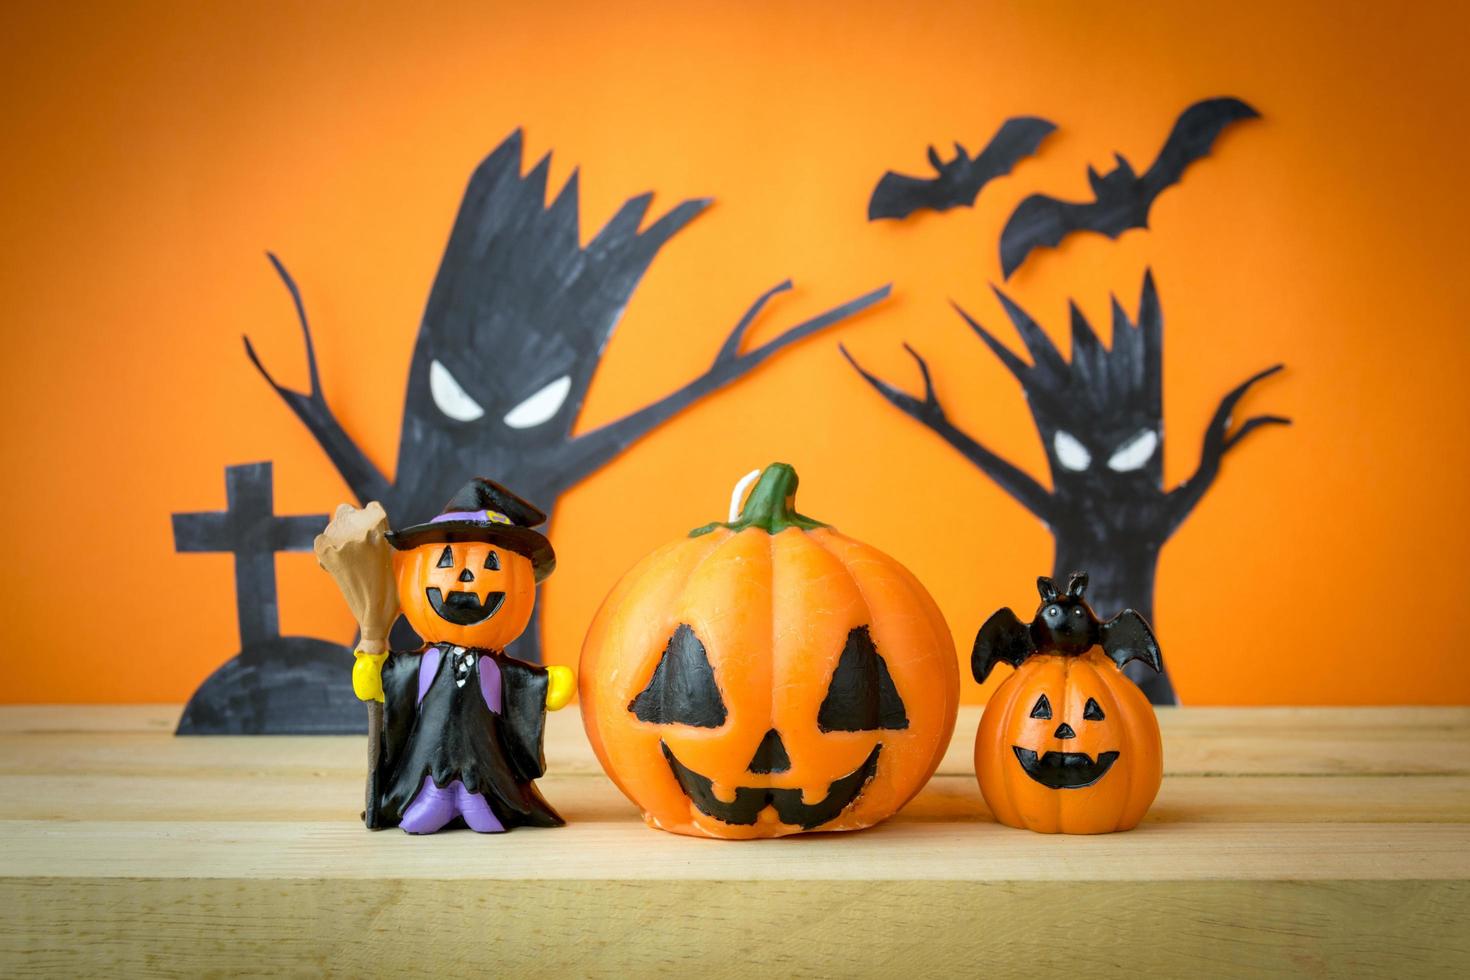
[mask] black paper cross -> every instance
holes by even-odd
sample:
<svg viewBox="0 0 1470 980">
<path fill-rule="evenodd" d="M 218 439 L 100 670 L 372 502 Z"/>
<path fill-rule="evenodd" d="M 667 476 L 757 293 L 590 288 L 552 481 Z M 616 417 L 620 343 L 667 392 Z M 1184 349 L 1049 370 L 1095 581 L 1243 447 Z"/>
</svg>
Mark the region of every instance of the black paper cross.
<svg viewBox="0 0 1470 980">
<path fill-rule="evenodd" d="M 172 520 L 176 552 L 228 553 L 234 554 L 238 626 L 242 649 L 279 636 L 278 606 L 274 554 L 281 551 L 311 551 L 314 537 L 326 526 L 328 515 L 278 517 L 273 514 L 273 466 L 270 461 L 226 467 L 227 508 L 223 511 L 172 514 Z"/>
</svg>

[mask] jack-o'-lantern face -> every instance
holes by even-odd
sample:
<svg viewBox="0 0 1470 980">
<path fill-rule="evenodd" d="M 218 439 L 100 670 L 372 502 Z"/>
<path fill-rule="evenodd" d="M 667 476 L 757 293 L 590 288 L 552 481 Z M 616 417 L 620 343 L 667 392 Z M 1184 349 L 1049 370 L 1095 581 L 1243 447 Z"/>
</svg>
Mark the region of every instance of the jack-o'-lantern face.
<svg viewBox="0 0 1470 980">
<path fill-rule="evenodd" d="M 418 634 L 429 642 L 501 650 L 525 630 L 533 607 L 535 583 L 531 561 L 512 551 L 479 541 L 439 542 L 426 543 L 394 555 L 401 611 Z"/>
<path fill-rule="evenodd" d="M 1016 744 L 1011 746 L 1023 771 L 1033 780 L 1050 789 L 1071 790 L 1092 785 L 1105 776 L 1120 754 L 1118 749 L 1100 750 L 1090 754 L 1082 749 L 1093 747 L 1086 742 L 1102 743 L 1106 737 L 1082 740 L 1076 728 L 1066 721 L 1061 721 L 1050 733 L 1049 741 L 1065 746 L 1061 750 L 1048 748 L 1040 754 L 1035 749 Z M 1049 728 L 1054 715 L 1047 694 L 1041 693 L 1028 717 L 1046 722 L 1042 729 Z M 1087 697 L 1080 724 L 1104 721 L 1106 717 L 1095 697 Z M 1083 731 L 1092 732 L 1090 725 Z"/>
<path fill-rule="evenodd" d="M 1162 774 L 1161 742 L 1157 720 L 1141 691 L 1100 648 L 1083 654 L 1039 654 L 1026 659 L 995 693 L 982 718 L 976 744 L 976 769 L 985 798 L 1000 822 L 1044 832 L 1094 833 L 1128 829 L 1139 823 L 1157 792 Z"/>
<path fill-rule="evenodd" d="M 900 564 L 868 546 L 791 512 L 790 493 L 779 482 L 763 487 L 778 468 L 769 468 L 738 521 L 701 530 L 656 551 L 626 575 L 605 601 L 588 634 L 579 671 L 584 722 L 603 767 L 654 827 L 695 836 L 749 838 L 866 827 L 888 817 L 910 799 L 932 775 L 952 732 L 958 700 L 957 668 L 948 627 L 926 591 Z"/>
<path fill-rule="evenodd" d="M 882 733 L 906 730 L 910 724 L 900 695 L 866 625 L 850 629 L 817 714 L 816 727 L 820 733 L 871 733 L 871 739 L 849 741 L 872 747 L 858 767 L 829 781 L 823 796 L 811 799 L 813 786 L 777 786 L 771 778 L 792 772 L 791 756 L 778 726 L 767 729 L 740 771 L 718 773 L 732 799 L 723 799 L 715 790 L 715 778 L 682 764 L 669 741 L 681 742 L 679 728 L 720 729 L 727 726 L 728 713 L 703 642 L 688 624 L 677 626 L 646 687 L 632 700 L 627 709 L 641 721 L 670 728 L 660 736 L 659 747 L 677 782 L 699 812 L 728 825 L 753 826 L 769 806 L 780 823 L 809 830 L 831 822 L 853 804 L 877 771 L 883 746 Z M 734 732 L 736 742 L 747 741 Z"/>
</svg>

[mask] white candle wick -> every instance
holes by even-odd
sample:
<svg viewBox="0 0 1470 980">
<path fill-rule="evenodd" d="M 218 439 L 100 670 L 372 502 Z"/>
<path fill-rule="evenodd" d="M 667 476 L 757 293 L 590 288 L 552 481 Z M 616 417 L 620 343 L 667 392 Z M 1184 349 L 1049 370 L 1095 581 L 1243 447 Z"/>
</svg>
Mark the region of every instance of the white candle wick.
<svg viewBox="0 0 1470 980">
<path fill-rule="evenodd" d="M 743 476 L 735 485 L 730 498 L 728 521 L 732 523 L 738 519 L 746 489 L 760 476 L 762 469 L 756 469 Z"/>
</svg>

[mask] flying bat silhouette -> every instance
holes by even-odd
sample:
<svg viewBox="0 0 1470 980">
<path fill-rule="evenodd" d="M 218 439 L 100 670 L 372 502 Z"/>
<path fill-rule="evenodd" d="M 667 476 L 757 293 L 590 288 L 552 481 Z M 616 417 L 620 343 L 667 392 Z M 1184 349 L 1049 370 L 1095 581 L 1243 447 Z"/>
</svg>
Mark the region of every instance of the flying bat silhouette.
<svg viewBox="0 0 1470 980">
<path fill-rule="evenodd" d="M 956 158 L 945 163 L 931 145 L 927 157 L 938 175 L 931 178 L 916 177 L 887 171 L 876 186 L 869 202 L 868 217 L 870 221 L 886 218 L 902 219 L 917 210 L 928 209 L 941 212 L 957 206 L 972 206 L 982 187 L 994 178 L 1008 174 L 1020 159 L 1033 155 L 1044 138 L 1057 128 L 1052 122 L 1035 117 L 1013 117 L 1005 121 L 983 150 L 973 159 L 961 144 L 955 142 Z"/>
<path fill-rule="evenodd" d="M 1083 230 L 1094 231 L 1115 239 L 1127 229 L 1147 227 L 1149 212 L 1157 195 L 1180 180 L 1187 166 L 1208 155 L 1219 133 L 1231 123 L 1260 116 L 1254 108 L 1237 98 L 1225 97 L 1195 102 L 1180 115 L 1153 164 L 1139 177 L 1126 158 L 1116 152 L 1117 168 L 1101 176 L 1089 165 L 1088 174 L 1095 200 L 1083 203 L 1064 201 L 1040 193 L 1029 196 L 1018 205 L 1002 232 L 1000 249 L 1003 275 L 1007 280 L 1035 248 L 1056 246 L 1070 233 Z"/>
</svg>

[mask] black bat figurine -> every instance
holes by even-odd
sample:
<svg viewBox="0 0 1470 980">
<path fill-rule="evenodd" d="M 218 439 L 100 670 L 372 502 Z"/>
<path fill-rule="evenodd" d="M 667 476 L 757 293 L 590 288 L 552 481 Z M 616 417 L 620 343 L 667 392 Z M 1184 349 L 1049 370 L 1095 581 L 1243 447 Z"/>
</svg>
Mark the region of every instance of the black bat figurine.
<svg viewBox="0 0 1470 980">
<path fill-rule="evenodd" d="M 941 212 L 957 206 L 972 206 L 982 188 L 992 179 L 1008 174 L 1021 159 L 1033 155 L 1044 138 L 1057 128 L 1052 122 L 1035 117 L 1014 117 L 1006 120 L 982 151 L 972 158 L 961 144 L 955 142 L 956 158 L 946 163 L 932 146 L 928 150 L 928 158 L 938 175 L 929 179 L 888 171 L 878 182 L 870 199 L 868 217 L 870 221 L 886 218 L 902 219 L 917 210 L 928 209 Z"/>
<path fill-rule="evenodd" d="M 1094 231 L 1114 239 L 1130 228 L 1147 228 L 1150 209 L 1158 195 L 1181 179 L 1187 166 L 1208 155 L 1221 130 L 1235 122 L 1260 116 L 1254 108 L 1237 98 L 1223 97 L 1195 102 L 1180 115 L 1153 164 L 1139 177 L 1125 157 L 1115 153 L 1117 168 L 1102 176 L 1089 166 L 1088 173 L 1094 196 L 1091 202 L 1068 202 L 1039 193 L 1026 197 L 1017 207 L 1003 229 L 1000 246 L 1003 275 L 1008 279 L 1036 247 L 1055 247 L 1073 231 Z"/>
<path fill-rule="evenodd" d="M 1040 576 L 1036 582 L 1042 601 L 1031 624 L 1022 623 L 1010 608 L 1003 608 L 992 615 L 979 630 L 973 648 L 971 665 L 974 678 L 982 684 L 998 661 L 1017 666 L 1034 654 L 1054 653 L 1078 656 L 1099 645 L 1120 668 L 1132 660 L 1141 660 L 1158 673 L 1163 669 L 1160 649 L 1147 620 L 1131 609 L 1126 609 L 1110 620 L 1102 622 L 1082 596 L 1089 580 L 1086 572 L 1075 572 L 1063 594 L 1050 577 Z"/>
</svg>

